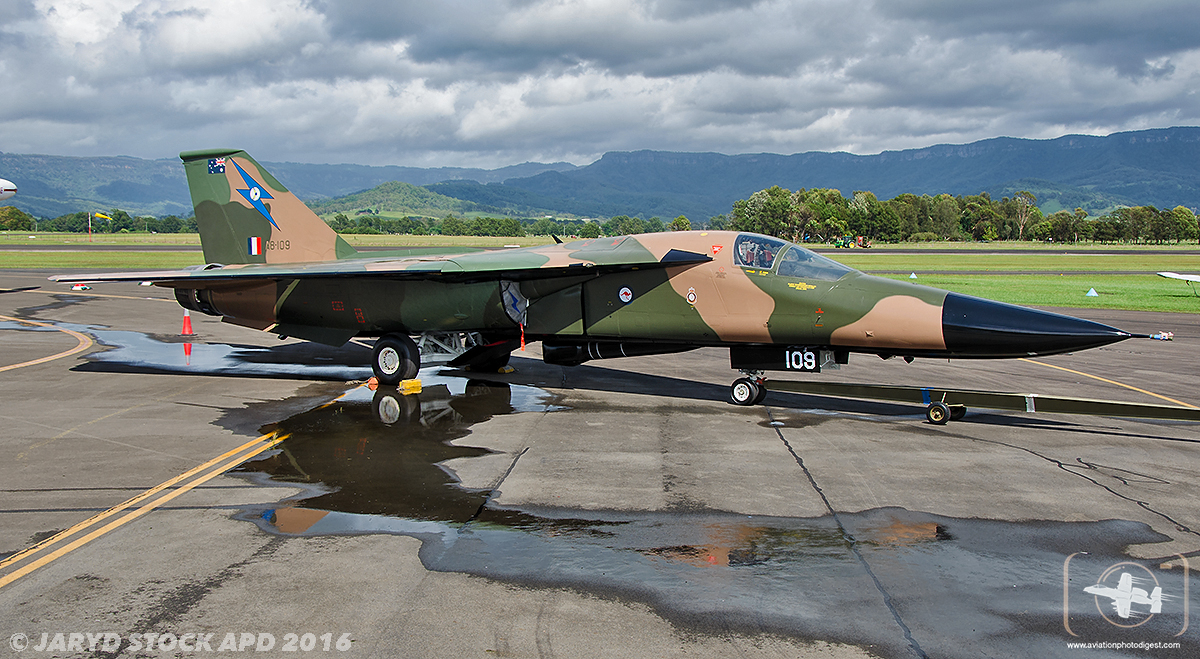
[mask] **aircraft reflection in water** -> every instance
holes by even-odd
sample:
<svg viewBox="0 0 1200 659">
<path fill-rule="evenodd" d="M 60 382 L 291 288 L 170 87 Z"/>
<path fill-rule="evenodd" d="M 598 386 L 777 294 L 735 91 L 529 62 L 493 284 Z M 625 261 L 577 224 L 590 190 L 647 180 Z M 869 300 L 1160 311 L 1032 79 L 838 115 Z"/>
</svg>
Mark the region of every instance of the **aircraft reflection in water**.
<svg viewBox="0 0 1200 659">
<path fill-rule="evenodd" d="M 433 527 L 404 524 L 398 520 L 442 523 L 453 527 L 479 523 L 516 529 L 599 530 L 628 520 L 566 519 L 550 511 L 543 516 L 490 505 L 493 490 L 465 488 L 443 463 L 459 458 L 477 458 L 494 453 L 488 449 L 450 443 L 469 434 L 469 427 L 498 415 L 522 411 L 555 409 L 545 392 L 529 386 L 439 377 L 440 383 L 424 387 L 419 394 L 401 395 L 393 388 L 357 388 L 335 401 L 261 429 L 290 434 L 274 455 L 246 464 L 237 471 L 266 474 L 274 481 L 317 485 L 324 493 L 302 500 L 302 506 L 277 508 L 262 515 L 279 532 L 295 534 L 429 530 Z M 646 555 L 670 558 L 693 564 L 725 565 L 761 562 L 768 547 L 792 544 L 843 552 L 846 543 L 835 527 L 801 532 L 776 530 L 756 524 L 721 523 L 699 524 L 696 544 L 640 547 L 632 548 Z M 922 523 L 903 531 L 892 529 L 883 534 L 888 538 L 935 539 L 934 524 Z"/>
<path fill-rule="evenodd" d="M 478 518 L 492 492 L 461 487 L 450 471 L 439 465 L 447 460 L 492 454 L 489 449 L 453 445 L 448 442 L 469 434 L 469 427 L 497 415 L 515 412 L 513 389 L 517 390 L 517 404 L 526 409 L 547 409 L 546 394 L 531 387 L 446 378 L 440 383 L 427 385 L 420 394 L 400 395 L 395 388 L 382 388 L 374 392 L 361 386 L 333 402 L 292 417 L 262 431 L 276 430 L 291 434 L 276 455 L 244 466 L 243 471 L 264 472 L 277 481 L 320 484 L 332 491 L 305 501 L 305 506 L 357 514 L 380 515 L 459 524 Z M 316 522 L 321 515 L 294 509 L 275 510 L 273 521 L 282 532 L 304 532 L 308 526 L 298 527 L 296 522 Z M 510 521 L 525 522 L 517 513 Z M 425 382 L 435 382 L 442 378 L 428 377 Z M 453 396 L 451 386 L 460 391 Z"/>
<path fill-rule="evenodd" d="M 419 394 L 401 395 L 393 388 L 357 388 L 337 400 L 262 429 L 290 435 L 272 456 L 243 465 L 238 471 L 267 474 L 273 481 L 314 485 L 323 492 L 294 505 L 265 511 L 259 518 L 277 532 L 300 535 L 355 533 L 437 534 L 471 527 L 612 537 L 612 527 L 630 525 L 630 520 L 564 518 L 554 512 L 543 515 L 490 505 L 494 490 L 463 487 L 444 462 L 460 458 L 477 458 L 493 454 L 488 449 L 450 443 L 469 434 L 469 427 L 497 415 L 526 410 L 554 409 L 542 391 L 521 385 L 446 378 L 442 383 L 424 387 Z M 695 525 L 689 543 L 626 547 L 641 554 L 699 566 L 741 565 L 766 562 L 770 556 L 822 555 L 842 561 L 846 542 L 835 526 L 823 525 L 813 529 L 778 529 L 756 524 L 713 520 Z M 910 541 L 935 539 L 935 524 L 923 522 L 883 532 L 882 537 Z"/>
</svg>

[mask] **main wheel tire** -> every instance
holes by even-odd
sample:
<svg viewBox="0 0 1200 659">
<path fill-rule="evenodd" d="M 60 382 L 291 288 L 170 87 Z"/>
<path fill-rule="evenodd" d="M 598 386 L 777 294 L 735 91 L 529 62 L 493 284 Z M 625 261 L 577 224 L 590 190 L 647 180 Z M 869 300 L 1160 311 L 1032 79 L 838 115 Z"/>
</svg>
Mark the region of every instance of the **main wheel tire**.
<svg viewBox="0 0 1200 659">
<path fill-rule="evenodd" d="M 961 419 L 965 416 L 967 409 L 965 405 L 954 405 L 950 407 L 950 420 L 956 421 Z"/>
<path fill-rule="evenodd" d="M 382 337 L 375 342 L 372 365 L 375 376 L 381 384 L 390 385 L 397 385 L 401 380 L 414 378 L 419 371 L 420 361 L 419 350 L 415 343 L 409 336 L 401 334 L 390 334 Z"/>
<path fill-rule="evenodd" d="M 731 385 L 730 392 L 730 399 L 734 404 L 744 406 L 755 405 L 755 399 L 759 396 L 761 389 L 754 381 L 748 378 L 739 378 Z"/>
<path fill-rule="evenodd" d="M 949 421 L 951 414 L 950 408 L 944 403 L 939 401 L 931 403 L 927 408 L 926 413 L 927 420 L 934 425 L 944 425 Z"/>
</svg>

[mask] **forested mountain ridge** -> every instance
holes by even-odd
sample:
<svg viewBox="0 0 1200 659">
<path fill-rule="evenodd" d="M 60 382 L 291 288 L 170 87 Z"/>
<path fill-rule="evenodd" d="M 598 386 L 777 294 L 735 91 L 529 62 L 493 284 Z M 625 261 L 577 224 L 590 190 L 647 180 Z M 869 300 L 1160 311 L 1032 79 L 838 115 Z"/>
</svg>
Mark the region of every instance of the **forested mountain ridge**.
<svg viewBox="0 0 1200 659">
<path fill-rule="evenodd" d="M 177 158 L 149 160 L 125 156 L 101 157 L 78 157 L 0 153 L 0 177 L 13 181 L 19 189 L 18 195 L 0 204 L 15 206 L 36 216 L 54 217 L 68 213 L 122 208 L 133 215 L 189 215 L 192 207 L 182 164 Z M 492 182 L 515 176 L 527 176 L 545 171 L 574 169 L 570 163 L 527 163 L 491 170 L 472 168 L 424 168 L 389 166 L 383 167 L 346 164 L 316 164 L 261 162 L 276 177 L 303 200 L 325 200 L 367 190 L 388 182 L 399 181 L 417 185 L 449 180 Z"/>
<path fill-rule="evenodd" d="M 308 202 L 308 206 L 318 213 L 324 215 L 332 213 L 353 213 L 363 210 L 368 210 L 374 214 L 387 213 L 408 214 L 440 218 L 444 215 L 454 213 L 461 214 L 479 209 L 478 204 L 449 197 L 433 192 L 426 188 L 403 182 L 394 181 L 381 184 L 371 189 L 328 200 Z"/>
<path fill-rule="evenodd" d="M 522 179 L 509 179 L 503 185 L 547 196 L 571 199 L 604 215 L 642 213 L 646 215 L 703 217 L 729 211 L 731 202 L 773 185 L 792 189 L 833 188 L 850 197 L 856 190 L 870 191 L 883 200 L 903 193 L 967 195 L 986 191 L 999 198 L 1012 190 L 1040 188 L 1039 202 L 1052 205 L 1047 211 L 1080 206 L 1094 213 L 1119 204 L 1200 207 L 1200 127 L 1179 127 L 1113 134 L 1106 137 L 1072 135 L 1050 140 L 996 138 L 963 145 L 942 145 L 863 156 L 846 153 L 809 152 L 794 155 L 690 153 L 647 151 L 609 153 L 589 166 L 566 172 L 548 172 Z M 1054 203 L 1061 196 L 1066 203 Z"/>
<path fill-rule="evenodd" d="M 700 220 L 730 212 L 733 202 L 775 185 L 790 189 L 832 188 L 849 197 L 857 190 L 870 191 L 881 200 L 905 193 L 969 195 L 987 192 L 997 199 L 1025 189 L 1034 193 L 1045 214 L 1082 207 L 1094 215 L 1118 205 L 1200 208 L 1200 127 L 1177 127 L 1119 133 L 1102 137 L 1071 135 L 1045 141 L 1002 137 L 961 145 L 941 145 L 869 155 L 817 152 L 790 155 L 694 153 L 652 151 L 610 152 L 588 166 L 530 163 L 497 169 L 383 167 L 263 162 L 274 175 L 304 200 L 326 200 L 370 189 L 393 180 L 421 186 L 447 180 L 428 189 L 487 210 L 516 215 L 550 212 L 586 217 L 638 216 L 671 218 L 681 215 Z M 80 158 L 0 154 L 0 177 L 14 181 L 21 192 L 5 202 L 38 216 L 51 217 L 74 211 L 121 208 L 135 214 L 189 214 L 191 207 L 182 168 L 176 159 L 146 160 L 128 157 Z"/>
</svg>

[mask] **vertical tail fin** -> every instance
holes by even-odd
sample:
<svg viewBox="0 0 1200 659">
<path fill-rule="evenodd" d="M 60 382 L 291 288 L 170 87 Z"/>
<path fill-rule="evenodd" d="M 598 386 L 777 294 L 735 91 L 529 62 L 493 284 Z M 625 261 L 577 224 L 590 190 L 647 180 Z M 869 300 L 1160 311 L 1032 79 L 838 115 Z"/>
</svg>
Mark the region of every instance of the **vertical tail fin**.
<svg viewBox="0 0 1200 659">
<path fill-rule="evenodd" d="M 303 203 L 244 151 L 227 149 L 182 152 L 180 157 L 184 164 L 206 262 L 225 264 L 311 262 L 326 261 L 352 256 L 357 252 Z"/>
</svg>

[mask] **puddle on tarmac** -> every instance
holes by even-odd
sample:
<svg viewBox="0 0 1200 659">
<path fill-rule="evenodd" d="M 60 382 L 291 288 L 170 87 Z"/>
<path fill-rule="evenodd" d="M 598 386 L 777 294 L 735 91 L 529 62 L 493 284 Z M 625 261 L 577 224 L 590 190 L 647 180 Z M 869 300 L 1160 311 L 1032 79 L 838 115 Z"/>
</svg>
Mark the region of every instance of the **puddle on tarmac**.
<svg viewBox="0 0 1200 659">
<path fill-rule="evenodd" d="M 310 343 L 282 343 L 270 347 L 186 341 L 183 337 L 172 337 L 165 341 L 153 336 L 138 332 L 108 329 L 100 326 L 65 323 L 52 323 L 57 327 L 74 330 L 91 336 L 107 349 L 84 355 L 85 362 L 74 367 L 77 371 L 201 374 L 242 377 L 305 379 L 346 381 L 371 377 L 370 349 L 353 343 L 337 348 Z M 25 325 L 9 321 L 1 321 L 0 330 L 55 331 L 50 328 Z"/>
<path fill-rule="evenodd" d="M 1172 596 L 1159 615 L 1147 616 L 1148 607 L 1136 605 L 1144 625 L 1127 631 L 1104 622 L 1094 597 L 1081 589 L 1097 583 L 1107 567 L 1128 559 L 1122 551 L 1127 545 L 1167 540 L 1144 524 L 1117 520 L 1089 523 L 1045 522 L 1020 523 L 950 518 L 893 508 L 809 519 L 752 517 L 721 512 L 609 512 L 495 505 L 492 490 L 463 488 L 442 462 L 453 459 L 474 459 L 495 454 L 464 440 L 473 425 L 503 414 L 556 410 L 547 393 L 532 387 L 428 377 L 422 394 L 410 396 L 358 388 L 333 402 L 274 423 L 274 429 L 292 434 L 273 455 L 245 464 L 239 471 L 254 479 L 303 485 L 305 493 L 272 509 L 247 511 L 240 516 L 271 533 L 301 536 L 388 533 L 421 539 L 420 559 L 429 570 L 470 574 L 533 587 L 566 587 L 593 594 L 642 601 L 673 622 L 704 632 L 768 632 L 869 645 L 889 656 L 913 652 L 896 619 L 902 620 L 923 652 L 934 655 L 983 654 L 1060 655 L 1071 636 L 1064 629 L 1064 560 L 1077 552 L 1068 569 L 1068 622 L 1072 633 L 1108 639 L 1117 631 L 1127 640 L 1164 640 L 1182 625 L 1182 571 L 1160 570 L 1157 562 L 1145 562 Z"/>
<path fill-rule="evenodd" d="M 549 393 L 533 387 L 442 376 L 427 370 L 421 372 L 422 393 L 401 396 L 394 388 L 382 388 L 374 392 L 364 386 L 354 388 L 336 400 L 260 430 L 291 434 L 276 450 L 236 471 L 268 474 L 273 481 L 311 485 L 322 492 L 304 500 L 304 507 L 357 515 L 462 524 L 483 517 L 518 527 L 538 520 L 515 512 L 483 510 L 491 492 L 460 487 L 452 472 L 439 465 L 444 461 L 493 454 L 489 449 L 454 445 L 447 442 L 467 435 L 471 426 L 497 415 L 523 411 L 557 411 Z M 319 533 L 357 531 L 337 525 L 367 523 L 337 515 L 317 521 L 311 513 L 282 508 L 276 516 L 273 527 L 284 532 Z M 300 515 L 317 526 L 296 524 L 293 515 Z"/>
</svg>

